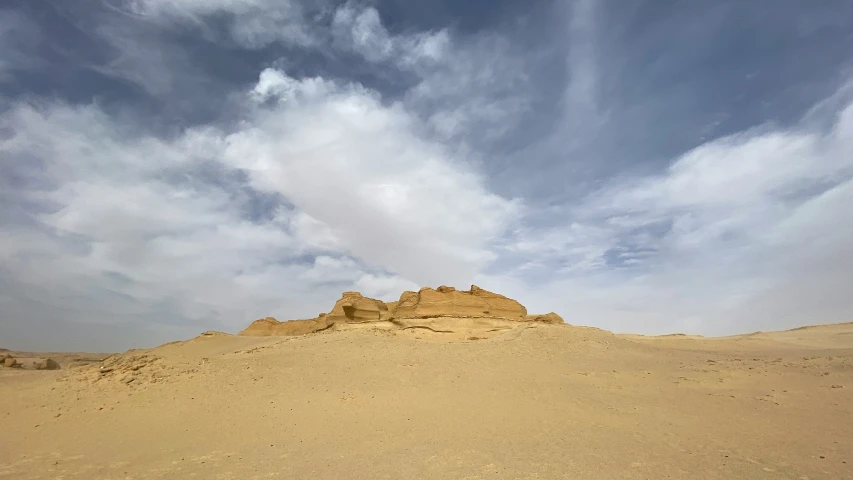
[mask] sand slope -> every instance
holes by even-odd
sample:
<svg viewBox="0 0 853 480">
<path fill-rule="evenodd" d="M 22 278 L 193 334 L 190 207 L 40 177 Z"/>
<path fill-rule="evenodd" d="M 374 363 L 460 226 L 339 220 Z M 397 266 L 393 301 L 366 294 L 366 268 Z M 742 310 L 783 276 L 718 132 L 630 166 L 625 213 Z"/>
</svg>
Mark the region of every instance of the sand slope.
<svg viewBox="0 0 853 480">
<path fill-rule="evenodd" d="M 57 371 L 0 370 L 0 423 L 4 435 L 0 454 L 0 478 L 19 479 L 251 479 L 274 478 L 421 479 L 617 479 L 621 478 L 790 479 L 853 479 L 853 323 L 727 338 L 621 336 L 590 328 L 536 324 L 502 324 L 487 321 L 440 319 L 406 327 L 339 328 L 301 337 L 246 337 L 214 334 L 107 358 L 101 364 Z"/>
</svg>

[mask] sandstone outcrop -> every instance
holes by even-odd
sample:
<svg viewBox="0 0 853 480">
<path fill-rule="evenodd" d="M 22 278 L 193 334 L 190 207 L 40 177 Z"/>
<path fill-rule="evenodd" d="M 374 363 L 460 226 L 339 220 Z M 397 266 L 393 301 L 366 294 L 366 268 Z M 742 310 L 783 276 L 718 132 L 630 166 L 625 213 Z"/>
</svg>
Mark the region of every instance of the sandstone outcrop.
<svg viewBox="0 0 853 480">
<path fill-rule="evenodd" d="M 459 291 L 452 287 L 441 286 L 436 289 L 425 287 L 416 292 L 403 292 L 392 316 L 397 319 L 408 318 L 453 317 L 470 317 L 497 318 L 524 321 L 527 314 L 526 308 L 518 302 L 507 297 L 484 290 L 472 284 L 471 290 L 465 291 Z"/>
<path fill-rule="evenodd" d="M 436 289 L 425 287 L 416 292 L 408 291 L 403 293 L 398 301 L 386 302 L 366 297 L 357 292 L 344 292 L 328 314 L 322 313 L 316 318 L 307 320 L 294 320 L 281 322 L 272 317 L 256 320 L 239 334 L 250 336 L 279 336 L 302 335 L 331 328 L 336 325 L 359 324 L 382 322 L 387 328 L 389 320 L 399 328 L 427 328 L 423 326 L 413 326 L 411 322 L 423 319 L 489 319 L 501 321 L 563 324 L 562 318 L 555 313 L 528 315 L 526 308 L 517 301 L 472 285 L 469 290 L 458 290 L 452 287 L 441 286 Z"/>
<path fill-rule="evenodd" d="M 344 292 L 341 298 L 335 304 L 329 313 L 320 313 L 317 318 L 305 320 L 293 320 L 282 322 L 270 317 L 257 320 L 239 334 L 251 336 L 282 336 L 301 335 L 327 329 L 337 323 L 366 323 L 383 321 L 389 319 L 390 311 L 385 303 L 379 300 L 366 297 L 357 292 Z"/>
<path fill-rule="evenodd" d="M 389 317 L 390 313 L 388 306 L 382 301 L 366 297 L 357 292 L 344 292 L 341 299 L 336 302 L 332 310 L 327 316 L 327 321 L 331 323 L 336 323 L 340 322 L 349 323 L 360 323 L 375 322 L 385 320 Z"/>
<path fill-rule="evenodd" d="M 226 336 L 230 334 L 228 334 L 220 331 L 210 330 L 211 331 L 206 331 L 201 334 L 200 336 L 207 337 L 222 336 Z"/>
<path fill-rule="evenodd" d="M 15 358 L 11 357 L 12 356 L 7 356 L 3 361 L 3 366 L 9 368 L 21 367 L 20 366 L 20 365 Z"/>
<path fill-rule="evenodd" d="M 287 336 L 302 335 L 328 329 L 332 324 L 326 323 L 326 314 L 315 319 L 305 320 L 294 320 L 282 322 L 272 317 L 256 320 L 245 329 L 239 333 L 239 335 L 250 336 Z"/>
<path fill-rule="evenodd" d="M 46 359 L 33 361 L 33 369 L 38 370 L 58 370 L 61 368 L 60 364 L 51 358 Z"/>
<path fill-rule="evenodd" d="M 563 318 L 559 315 L 553 312 L 551 312 L 546 314 L 528 315 L 525 317 L 524 321 L 531 322 L 535 322 L 551 324 L 563 324 L 564 322 Z"/>
</svg>

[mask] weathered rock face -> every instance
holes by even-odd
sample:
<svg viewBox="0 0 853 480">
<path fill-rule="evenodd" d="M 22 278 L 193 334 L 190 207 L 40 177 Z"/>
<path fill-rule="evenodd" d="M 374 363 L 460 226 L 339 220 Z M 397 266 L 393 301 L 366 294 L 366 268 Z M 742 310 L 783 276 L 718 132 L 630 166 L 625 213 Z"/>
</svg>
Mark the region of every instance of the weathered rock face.
<svg viewBox="0 0 853 480">
<path fill-rule="evenodd" d="M 6 367 L 11 368 L 18 367 L 20 366 L 16 359 L 10 356 L 7 356 L 3 361 L 3 366 Z"/>
<path fill-rule="evenodd" d="M 43 360 L 37 361 L 33 361 L 33 368 L 37 370 L 58 370 L 61 368 L 60 364 L 51 358 L 48 358 Z"/>
<path fill-rule="evenodd" d="M 281 322 L 272 317 L 256 320 L 245 329 L 239 333 L 239 335 L 250 336 L 287 336 L 302 335 L 315 332 L 328 328 L 332 325 L 327 323 L 325 314 L 315 319 L 305 320 L 294 320 Z"/>
<path fill-rule="evenodd" d="M 385 302 L 362 296 L 359 292 L 344 292 L 341 299 L 337 301 L 329 314 L 321 313 L 317 318 L 306 320 L 293 320 L 281 322 L 271 317 L 257 320 L 238 334 L 249 336 L 278 336 L 301 335 L 331 328 L 336 323 L 365 323 L 382 321 L 388 319 L 390 312 Z"/>
<path fill-rule="evenodd" d="M 206 331 L 201 334 L 201 336 L 206 337 L 223 336 L 225 336 L 230 335 L 224 332 L 212 330 L 208 331 Z"/>
<path fill-rule="evenodd" d="M 475 319 L 492 319 L 553 324 L 563 324 L 562 318 L 555 313 L 540 315 L 528 315 L 525 307 L 513 299 L 473 286 L 467 291 L 459 291 L 452 287 L 441 286 L 436 289 L 425 287 L 416 292 L 407 291 L 402 294 L 399 301 L 386 303 L 382 301 L 366 297 L 357 292 L 345 292 L 328 314 L 321 313 L 318 318 L 307 320 L 296 320 L 281 322 L 271 317 L 257 320 L 239 334 L 241 335 L 260 336 L 274 336 L 301 335 L 327 329 L 337 324 L 352 324 L 382 322 L 393 320 L 399 325 L 406 320 L 452 317 Z"/>
<path fill-rule="evenodd" d="M 498 318 L 523 321 L 527 315 L 526 308 L 518 302 L 504 296 L 487 291 L 473 285 L 469 291 L 459 291 L 452 287 L 442 286 L 435 289 L 426 287 L 417 292 L 404 292 L 392 314 L 393 318 L 466 317 L 477 317 Z"/>
<path fill-rule="evenodd" d="M 366 297 L 357 292 L 344 292 L 341 299 L 336 302 L 332 310 L 327 316 L 329 323 L 336 323 L 341 322 L 348 323 L 362 323 L 382 321 L 388 318 L 390 312 L 387 305 L 382 301 Z"/>
<path fill-rule="evenodd" d="M 554 312 L 551 312 L 546 314 L 531 315 L 527 315 L 524 320 L 528 322 L 535 322 L 551 324 L 563 324 L 564 322 L 563 318 Z"/>
</svg>

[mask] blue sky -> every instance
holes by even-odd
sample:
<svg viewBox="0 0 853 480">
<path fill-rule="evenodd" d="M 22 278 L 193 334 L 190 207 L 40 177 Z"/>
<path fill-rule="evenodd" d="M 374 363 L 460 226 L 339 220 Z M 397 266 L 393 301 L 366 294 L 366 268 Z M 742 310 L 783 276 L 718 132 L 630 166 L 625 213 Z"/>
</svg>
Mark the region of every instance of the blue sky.
<svg viewBox="0 0 853 480">
<path fill-rule="evenodd" d="M 533 312 L 557 311 L 570 323 L 645 334 L 680 332 L 718 335 L 851 320 L 853 241 L 853 5 L 846 1 L 590 1 L 484 2 L 201 0 L 11 1 L 0 7 L 0 339 L 5 348 L 110 350 L 153 345 L 214 328 L 234 332 L 258 317 L 307 318 L 328 310 L 341 291 L 354 290 L 389 301 L 419 286 L 476 285 L 517 298 Z"/>
</svg>

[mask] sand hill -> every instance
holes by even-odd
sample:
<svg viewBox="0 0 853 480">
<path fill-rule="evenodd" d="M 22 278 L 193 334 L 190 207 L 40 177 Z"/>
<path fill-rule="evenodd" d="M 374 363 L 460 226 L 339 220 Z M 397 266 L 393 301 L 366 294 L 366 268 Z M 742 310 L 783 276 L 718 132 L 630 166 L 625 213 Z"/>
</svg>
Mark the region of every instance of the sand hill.
<svg viewBox="0 0 853 480">
<path fill-rule="evenodd" d="M 478 333 L 487 334 L 514 326 L 514 322 L 536 322 L 554 324 L 563 324 L 563 319 L 554 312 L 542 315 L 528 315 L 525 307 L 516 301 L 473 285 L 468 291 L 460 291 L 448 286 L 441 286 L 436 289 L 425 287 L 416 292 L 408 291 L 402 293 L 399 301 L 386 303 L 379 300 L 365 297 L 357 292 L 345 292 L 328 313 L 321 313 L 317 318 L 305 320 L 293 320 L 281 322 L 272 317 L 256 320 L 239 334 L 246 336 L 281 336 L 302 335 L 332 328 L 345 329 L 358 324 L 370 324 L 371 328 L 397 329 L 421 328 L 448 333 Z"/>
<path fill-rule="evenodd" d="M 488 294 L 437 289 L 406 293 L 397 305 L 380 304 L 356 294 L 346 294 L 327 315 L 301 322 L 259 321 L 251 329 L 279 331 L 239 336 L 210 331 L 190 340 L 104 357 L 79 354 L 56 355 L 62 370 L 0 368 L 0 418 L 4 440 L 0 449 L 0 479 L 267 479 L 271 478 L 422 479 L 853 479 L 853 323 L 721 338 L 675 335 L 660 337 L 632 336 L 530 318 L 517 302 Z M 24 352 L 7 352 L 21 359 Z"/>
</svg>

